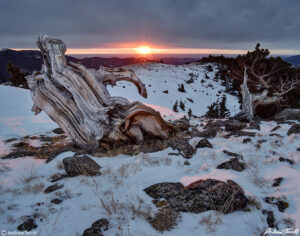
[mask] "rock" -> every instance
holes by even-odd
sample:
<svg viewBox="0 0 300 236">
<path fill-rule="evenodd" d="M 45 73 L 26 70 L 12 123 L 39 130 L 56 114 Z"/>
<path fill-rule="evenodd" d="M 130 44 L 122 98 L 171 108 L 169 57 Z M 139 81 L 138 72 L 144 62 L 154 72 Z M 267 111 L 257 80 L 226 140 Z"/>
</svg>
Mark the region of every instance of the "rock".
<svg viewBox="0 0 300 236">
<path fill-rule="evenodd" d="M 68 157 L 63 159 L 64 168 L 68 175 L 68 176 L 72 177 L 80 175 L 89 175 L 91 176 L 96 175 L 100 175 L 101 173 L 99 170 L 101 167 L 93 160 L 87 156 L 86 155 L 84 156 L 78 156 Z"/>
<path fill-rule="evenodd" d="M 231 158 L 230 160 L 222 163 L 215 168 L 220 169 L 230 169 L 240 172 L 244 170 L 245 168 L 245 163 L 240 162 L 238 158 Z"/>
<path fill-rule="evenodd" d="M 33 229 L 37 228 L 37 224 L 35 223 L 34 219 L 30 218 L 31 219 L 28 219 L 18 226 L 17 229 L 20 231 L 31 231 Z"/>
<path fill-rule="evenodd" d="M 62 188 L 64 187 L 64 184 L 60 185 L 56 184 L 54 184 L 48 187 L 44 190 L 44 193 L 47 194 Z"/>
<path fill-rule="evenodd" d="M 196 150 L 196 149 L 191 146 L 187 140 L 175 139 L 174 140 L 170 140 L 169 143 L 170 147 L 179 151 L 179 152 L 184 158 L 189 159 L 195 154 Z"/>
<path fill-rule="evenodd" d="M 269 203 L 270 204 L 276 205 L 278 209 L 280 212 L 284 212 L 286 208 L 287 209 L 289 207 L 289 203 L 283 200 L 279 200 L 272 196 L 273 197 L 265 197 L 265 202 Z"/>
<path fill-rule="evenodd" d="M 172 155 L 176 156 L 180 155 L 177 153 L 171 152 L 169 153 L 168 154 L 168 155 Z"/>
<path fill-rule="evenodd" d="M 216 127 L 215 127 L 208 129 L 201 132 L 199 132 L 198 136 L 204 138 L 208 138 L 208 139 L 216 137 L 217 134 L 220 128 Z"/>
<path fill-rule="evenodd" d="M 168 94 L 168 90 L 164 90 L 163 93 Z"/>
<path fill-rule="evenodd" d="M 69 176 L 66 174 L 57 173 L 55 174 L 54 174 L 49 178 L 50 182 L 56 182 Z"/>
<path fill-rule="evenodd" d="M 186 160 L 184 163 L 184 165 L 190 165 L 190 162 Z"/>
<path fill-rule="evenodd" d="M 281 126 L 277 126 L 275 127 L 270 131 L 273 132 L 279 129 L 280 127 L 281 129 Z"/>
<path fill-rule="evenodd" d="M 273 182 L 272 187 L 276 187 L 280 186 L 280 185 L 284 178 L 283 177 L 279 177 L 279 178 L 274 179 L 274 184 Z"/>
<path fill-rule="evenodd" d="M 200 140 L 196 146 L 196 148 L 213 148 L 212 144 L 206 139 L 201 139 L 203 140 Z"/>
<path fill-rule="evenodd" d="M 300 151 L 300 147 L 299 148 L 298 146 L 297 151 Z"/>
<path fill-rule="evenodd" d="M 294 161 L 290 159 L 281 157 L 279 157 L 279 161 L 282 162 L 287 162 L 291 165 L 294 165 Z"/>
<path fill-rule="evenodd" d="M 300 124 L 295 124 L 293 125 L 292 125 L 288 131 L 287 135 L 296 134 L 300 134 Z"/>
<path fill-rule="evenodd" d="M 159 183 L 151 186 L 143 190 L 151 197 L 157 199 L 164 198 L 175 211 L 189 212 L 198 213 L 210 210 L 215 210 L 227 213 L 237 210 L 241 210 L 247 206 L 248 200 L 244 194 L 243 189 L 232 180 L 225 182 L 213 179 L 206 179 L 197 181 L 185 187 L 180 183 Z"/>
<path fill-rule="evenodd" d="M 244 159 L 242 155 L 236 153 L 230 152 L 226 150 L 223 150 L 223 153 L 228 154 L 226 155 L 231 156 L 239 159 L 242 160 Z"/>
<path fill-rule="evenodd" d="M 59 204 L 64 200 L 62 200 L 58 198 L 55 198 L 51 200 L 51 203 L 58 204 Z"/>
<path fill-rule="evenodd" d="M 272 133 L 268 135 L 272 137 L 274 136 L 283 138 L 281 137 L 283 137 L 283 136 L 279 134 L 275 133 Z"/>
<path fill-rule="evenodd" d="M 267 216 L 267 223 L 270 228 L 274 228 L 275 226 L 275 219 L 273 211 L 271 211 L 263 210 L 263 214 L 266 214 Z"/>
<path fill-rule="evenodd" d="M 243 129 L 247 126 L 245 123 L 239 121 L 233 120 L 226 122 L 225 127 L 225 131 L 230 132 L 235 131 L 239 131 Z"/>
<path fill-rule="evenodd" d="M 253 141 L 249 138 L 245 138 L 244 140 L 243 138 L 243 143 L 247 143 Z"/>
<path fill-rule="evenodd" d="M 180 118 L 180 119 L 175 121 L 174 124 L 176 130 L 179 131 L 184 131 L 189 129 L 190 127 L 189 121 L 185 115 L 184 117 Z"/>
<path fill-rule="evenodd" d="M 98 220 L 93 223 L 91 227 L 94 229 L 103 229 L 104 231 L 108 230 L 109 226 L 109 222 L 106 218 L 102 218 Z"/>
<path fill-rule="evenodd" d="M 219 120 L 214 120 L 216 121 L 211 120 L 210 119 L 204 127 L 204 129 L 219 128 L 225 126 L 225 125 L 227 121 Z"/>
<path fill-rule="evenodd" d="M 295 120 L 296 120 L 300 121 L 300 109 L 292 109 L 286 108 L 288 109 L 285 109 L 279 113 L 275 115 L 274 119 L 277 121 Z"/>
<path fill-rule="evenodd" d="M 102 232 L 100 231 L 102 230 L 97 230 L 93 228 L 89 228 L 85 230 L 83 234 L 83 236 L 103 236 Z"/>
<path fill-rule="evenodd" d="M 225 138 L 228 138 L 232 136 L 237 137 L 244 136 L 255 137 L 256 135 L 256 133 L 255 132 L 239 131 L 235 131 L 230 133 L 226 135 L 225 134 Z"/>
<path fill-rule="evenodd" d="M 247 129 L 253 129 L 260 130 L 260 125 L 258 121 L 252 121 L 250 122 L 248 127 L 245 128 Z"/>
<path fill-rule="evenodd" d="M 256 141 L 258 142 L 256 143 L 261 144 L 267 142 L 267 140 L 265 139 L 261 139 Z"/>
<path fill-rule="evenodd" d="M 61 128 L 57 128 L 52 131 L 52 132 L 56 134 L 64 134 L 64 132 Z"/>
</svg>

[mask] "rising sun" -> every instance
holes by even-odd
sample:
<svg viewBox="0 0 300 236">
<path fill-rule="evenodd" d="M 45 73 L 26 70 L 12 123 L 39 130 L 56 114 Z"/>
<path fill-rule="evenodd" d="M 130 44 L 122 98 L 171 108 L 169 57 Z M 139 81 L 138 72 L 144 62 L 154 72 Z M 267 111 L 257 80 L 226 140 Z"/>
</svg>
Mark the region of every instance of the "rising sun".
<svg viewBox="0 0 300 236">
<path fill-rule="evenodd" d="M 151 48 L 148 46 L 141 46 L 137 48 L 136 49 L 139 54 L 147 54 L 151 53 Z"/>
</svg>

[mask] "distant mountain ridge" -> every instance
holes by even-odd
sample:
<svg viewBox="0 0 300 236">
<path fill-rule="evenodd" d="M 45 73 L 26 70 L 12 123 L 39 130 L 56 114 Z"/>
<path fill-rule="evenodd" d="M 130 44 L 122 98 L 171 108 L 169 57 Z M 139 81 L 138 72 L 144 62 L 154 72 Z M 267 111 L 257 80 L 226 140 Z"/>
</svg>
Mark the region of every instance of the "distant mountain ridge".
<svg viewBox="0 0 300 236">
<path fill-rule="evenodd" d="M 42 62 L 42 56 L 40 51 L 34 50 L 25 50 L 17 51 L 9 49 L 0 49 L 0 83 L 6 82 L 9 77 L 9 74 L 6 69 L 8 63 L 11 62 L 16 66 L 21 69 L 22 72 L 27 72 L 32 73 L 34 70 L 38 72 L 41 68 Z M 78 58 L 66 55 L 67 61 L 71 61 L 76 63 L 80 63 L 88 68 L 98 69 L 100 65 L 108 67 L 118 67 L 133 64 L 145 62 L 152 62 L 159 61 L 163 60 L 164 63 L 178 65 L 197 61 L 197 58 L 171 58 L 153 59 L 149 59 L 145 57 L 130 57 L 126 58 L 112 57 L 107 58 L 99 57 L 92 57 Z"/>
<path fill-rule="evenodd" d="M 291 64 L 296 66 L 300 66 L 300 55 L 294 55 L 296 56 L 291 56 L 283 58 L 283 59 Z"/>
</svg>

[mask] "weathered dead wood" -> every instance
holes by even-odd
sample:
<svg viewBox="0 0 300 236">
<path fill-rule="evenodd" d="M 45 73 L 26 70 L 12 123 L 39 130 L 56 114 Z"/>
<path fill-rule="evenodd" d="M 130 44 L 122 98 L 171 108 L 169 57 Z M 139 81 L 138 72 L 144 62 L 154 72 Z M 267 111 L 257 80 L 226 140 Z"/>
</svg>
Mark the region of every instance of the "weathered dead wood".
<svg viewBox="0 0 300 236">
<path fill-rule="evenodd" d="M 114 85 L 121 80 L 125 80 L 135 84 L 141 96 L 147 98 L 147 92 L 145 87 L 141 80 L 131 71 L 118 68 L 113 69 L 102 67 L 99 70 L 87 69 L 82 65 L 70 62 L 68 66 L 65 58 L 66 46 L 61 40 L 49 38 L 46 34 L 38 38 L 37 44 L 40 49 L 43 56 L 43 64 L 40 72 L 35 72 L 26 78 L 30 88 L 32 99 L 34 103 L 32 110 L 36 115 L 42 110 L 48 114 L 50 118 L 56 122 L 73 141 L 76 144 L 80 147 L 87 150 L 93 150 L 99 146 L 99 141 L 104 141 L 109 143 L 134 141 L 139 143 L 149 136 L 163 139 L 167 138 L 173 126 L 162 119 L 161 114 L 139 102 L 130 103 L 126 98 L 120 97 L 111 97 L 106 87 L 108 85 Z"/>
</svg>

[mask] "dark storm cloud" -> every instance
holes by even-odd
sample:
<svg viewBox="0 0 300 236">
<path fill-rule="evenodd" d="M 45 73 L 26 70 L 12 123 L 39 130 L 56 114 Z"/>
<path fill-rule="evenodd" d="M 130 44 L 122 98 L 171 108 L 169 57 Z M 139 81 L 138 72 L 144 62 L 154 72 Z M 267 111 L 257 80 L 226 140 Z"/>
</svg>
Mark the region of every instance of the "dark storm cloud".
<svg viewBox="0 0 300 236">
<path fill-rule="evenodd" d="M 263 46 L 270 46 L 277 49 L 300 49 L 300 0 L 294 0 L 154 0 L 109 0 L 105 1 L 97 0 L 0 0 L 0 47 L 13 47 L 18 48 L 35 47 L 35 40 L 38 35 L 43 33 L 63 39 L 69 47 L 94 47 L 110 43 L 143 41 L 163 45 L 178 47 L 207 48 L 240 49 L 252 47 L 258 41 L 264 43 Z"/>
</svg>

